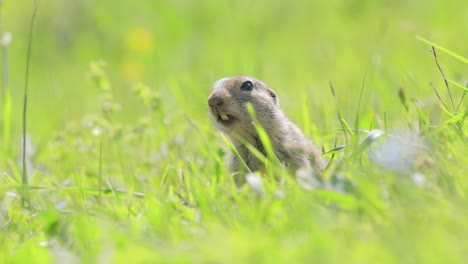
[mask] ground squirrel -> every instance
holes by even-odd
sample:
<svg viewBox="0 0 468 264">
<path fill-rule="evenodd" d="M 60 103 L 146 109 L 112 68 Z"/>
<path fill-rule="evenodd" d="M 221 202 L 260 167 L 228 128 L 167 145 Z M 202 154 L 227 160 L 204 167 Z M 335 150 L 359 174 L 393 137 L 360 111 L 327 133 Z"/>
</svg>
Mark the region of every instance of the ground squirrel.
<svg viewBox="0 0 468 264">
<path fill-rule="evenodd" d="M 252 119 L 246 108 L 246 104 L 250 102 L 254 108 L 256 117 L 258 121 L 268 134 L 276 155 L 280 161 L 284 163 L 289 170 L 293 172 L 302 167 L 308 168 L 313 167 L 317 172 L 321 173 L 327 164 L 320 158 L 321 154 L 312 141 L 308 140 L 298 126 L 288 119 L 280 107 L 278 98 L 275 92 L 260 80 L 245 76 L 238 76 L 220 79 L 214 83 L 212 92 L 208 98 L 209 111 L 211 120 L 217 128 L 229 137 L 240 156 L 245 162 L 251 171 L 264 171 L 264 164 L 255 157 L 238 139 L 240 137 L 265 155 L 265 150 L 252 123 Z M 235 154 L 229 153 L 227 157 L 227 164 L 230 171 L 235 172 L 243 171 L 243 167 Z"/>
</svg>

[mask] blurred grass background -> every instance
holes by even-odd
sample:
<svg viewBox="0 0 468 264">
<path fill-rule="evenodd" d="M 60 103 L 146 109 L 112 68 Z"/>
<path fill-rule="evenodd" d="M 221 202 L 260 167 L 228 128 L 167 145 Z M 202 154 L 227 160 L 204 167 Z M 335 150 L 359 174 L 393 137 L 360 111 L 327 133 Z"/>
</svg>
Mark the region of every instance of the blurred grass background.
<svg viewBox="0 0 468 264">
<path fill-rule="evenodd" d="M 22 100 L 29 26 L 34 1 L 3 1 L 1 9 L 3 31 L 12 32 L 13 40 L 9 48 L 9 86 L 12 98 L 12 141 L 0 140 L 1 147 L 13 150 L 2 162 L 2 209 L 0 262 L 45 262 L 58 261 L 91 263 L 122 262 L 185 262 L 241 263 L 245 262 L 394 263 L 462 263 L 467 251 L 464 235 L 468 234 L 466 202 L 466 124 L 459 136 L 449 133 L 427 137 L 436 148 L 433 155 L 436 164 L 424 169 L 428 188 L 419 188 L 400 175 L 373 165 L 364 156 L 346 161 L 344 175 L 359 182 L 358 193 L 340 194 L 325 190 L 305 191 L 293 184 L 284 189 L 284 196 L 275 192 L 277 185 L 265 181 L 266 195 L 260 198 L 245 189 L 238 192 L 224 182 L 228 176 L 223 167 L 221 143 L 207 117 L 207 99 L 213 82 L 221 77 L 245 74 L 261 79 L 277 91 L 284 111 L 326 150 L 333 148 L 336 137 L 343 145 L 336 105 L 328 84 L 333 83 L 344 119 L 354 124 L 364 77 L 365 83 L 360 110 L 360 129 L 383 128 L 386 119 L 389 131 L 404 129 L 420 117 L 412 104 L 408 118 L 398 96 L 399 89 L 403 88 L 408 99 L 417 97 L 438 132 L 452 130 L 439 124 L 448 118 L 442 111 L 429 82 L 433 82 L 446 102 L 448 95 L 428 45 L 415 38 L 419 35 L 467 57 L 468 5 L 463 0 L 399 1 L 342 0 L 326 1 L 184 1 L 121 0 L 41 1 L 34 32 L 29 81 L 28 132 L 36 149 L 32 185 L 44 187 L 32 193 L 33 209 L 29 211 L 22 208 L 19 198 L 9 191 L 19 182 L 20 167 L 17 163 L 21 133 Z M 439 52 L 439 60 L 448 78 L 464 84 L 467 78 L 468 65 Z M 116 189 L 143 192 L 146 198 L 116 195 Z M 109 102 L 121 107 L 120 111 L 103 111 Z M 454 98 L 461 99 L 462 89 L 452 89 Z M 106 194 L 91 188 L 102 186 L 110 189 Z M 153 98 L 157 107 L 144 103 Z M 110 82 L 112 90 L 101 85 Z"/>
<path fill-rule="evenodd" d="M 69 119 L 92 109 L 97 91 L 90 86 L 86 76 L 89 62 L 98 59 L 106 61 L 118 97 L 126 99 L 124 114 L 130 119 L 139 108 L 128 89 L 141 81 L 158 90 L 173 112 L 189 112 L 201 123 L 206 122 L 204 106 L 212 82 L 219 77 L 246 74 L 263 79 L 278 91 L 284 107 L 299 122 L 299 106 L 305 101 L 312 106 L 311 119 L 322 128 L 333 126 L 331 98 L 327 82 L 333 81 L 340 104 L 345 109 L 356 109 L 357 99 L 365 71 L 367 75 L 364 111 L 387 112 L 390 120 L 397 120 L 400 109 L 394 107 L 399 99 L 395 96 L 399 87 L 407 89 L 409 95 L 425 100 L 434 100 L 428 81 L 434 81 L 439 87 L 441 82 L 428 47 L 414 37 L 419 35 L 466 55 L 467 46 L 463 38 L 468 32 L 468 27 L 464 17 L 468 7 L 461 1 L 313 1 L 296 1 L 292 3 L 281 1 L 141 1 L 137 3 L 133 1 L 83 1 L 67 2 L 52 0 L 41 5 L 34 32 L 31 74 L 30 128 L 37 138 L 45 140 L 48 134 Z M 5 1 L 3 13 L 3 30 L 12 32 L 14 37 L 11 47 L 11 89 L 13 93 L 15 112 L 19 121 L 24 74 L 28 26 L 32 10 L 32 4 Z M 445 72 L 454 79 L 465 78 L 466 68 L 449 58 L 441 57 Z M 345 111 L 352 116 L 355 111 Z"/>
</svg>

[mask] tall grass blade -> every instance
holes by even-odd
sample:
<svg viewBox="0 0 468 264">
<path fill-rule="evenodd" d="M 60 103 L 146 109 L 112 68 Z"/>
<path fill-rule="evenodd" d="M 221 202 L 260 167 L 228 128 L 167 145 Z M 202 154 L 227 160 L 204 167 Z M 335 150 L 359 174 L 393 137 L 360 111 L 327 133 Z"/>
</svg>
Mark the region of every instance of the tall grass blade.
<svg viewBox="0 0 468 264">
<path fill-rule="evenodd" d="M 36 0 L 34 3 L 34 7 L 31 19 L 29 31 L 29 35 L 27 51 L 26 63 L 25 82 L 23 102 L 23 120 L 22 143 L 23 141 L 22 148 L 22 175 L 23 197 L 23 206 L 27 207 L 29 202 L 29 196 L 27 193 L 28 179 L 28 175 L 26 163 L 26 150 L 27 143 L 26 145 L 27 115 L 27 111 L 28 89 L 29 73 L 32 42 L 34 24 L 40 0 Z"/>
<path fill-rule="evenodd" d="M 432 48 L 432 53 L 436 64 L 442 77 L 444 81 L 444 83 L 448 92 L 451 103 L 454 111 L 455 111 L 455 106 L 452 95 L 449 85 L 449 83 L 443 70 L 438 60 L 436 51 L 433 45 Z"/>
<path fill-rule="evenodd" d="M 227 137 L 222 133 L 220 133 L 221 137 L 230 150 L 231 151 L 234 153 L 239 160 L 239 161 L 244 167 L 248 172 L 252 172 L 246 163 L 242 158 L 239 153 L 235 147 Z"/>
<path fill-rule="evenodd" d="M 466 58 L 454 52 L 435 43 L 425 39 L 419 36 L 416 37 L 416 38 L 423 42 L 430 45 L 447 54 L 467 64 L 468 64 L 468 58 Z"/>
<path fill-rule="evenodd" d="M 274 159 L 276 157 L 275 154 L 273 146 L 269 137 L 269 136 L 265 130 L 260 124 L 256 117 L 254 108 L 252 104 L 251 103 L 247 103 L 246 107 L 253 121 L 254 128 L 255 128 L 258 135 L 267 155 L 270 159 Z"/>
<path fill-rule="evenodd" d="M 332 82 L 330 80 L 329 85 L 329 87 L 335 101 L 335 102 L 337 109 L 338 118 L 340 122 L 341 127 L 345 137 L 345 145 L 349 145 L 348 136 L 346 132 L 349 131 L 351 131 L 351 135 L 352 135 L 352 131 L 351 129 L 342 116 L 339 106 L 337 98 L 334 87 Z"/>
<path fill-rule="evenodd" d="M 444 101 L 443 100 L 435 87 L 432 82 L 429 82 L 430 86 L 432 87 L 434 92 L 440 103 L 441 108 L 447 115 L 451 116 L 452 114 L 448 109 L 448 108 Z"/>
<path fill-rule="evenodd" d="M 452 84 L 458 88 L 459 88 L 465 91 L 466 92 L 468 91 L 468 87 L 466 87 L 454 81 L 450 80 L 447 81 Z"/>
<path fill-rule="evenodd" d="M 355 126 L 355 130 L 356 138 L 357 142 L 359 138 L 358 134 L 359 135 L 358 131 L 359 129 L 359 125 L 360 119 L 359 121 L 360 110 L 362 99 L 363 94 L 365 86 L 367 74 L 367 69 L 366 67 L 362 82 L 361 87 L 360 93 L 358 101 L 358 105 L 356 113 Z"/>
<path fill-rule="evenodd" d="M 384 132 L 381 130 L 376 129 L 376 130 L 371 131 L 367 137 L 366 137 L 362 143 L 358 145 L 356 149 L 348 158 L 348 160 L 351 159 L 355 158 L 368 149 L 371 144 L 383 135 L 384 135 Z"/>
</svg>

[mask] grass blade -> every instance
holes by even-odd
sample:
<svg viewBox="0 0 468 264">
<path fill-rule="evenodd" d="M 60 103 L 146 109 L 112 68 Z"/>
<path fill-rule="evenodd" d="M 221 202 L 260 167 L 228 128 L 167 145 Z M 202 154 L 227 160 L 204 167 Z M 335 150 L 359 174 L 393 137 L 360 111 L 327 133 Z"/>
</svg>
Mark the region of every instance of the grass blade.
<svg viewBox="0 0 468 264">
<path fill-rule="evenodd" d="M 358 105 L 356 113 L 355 126 L 355 134 L 357 135 L 356 138 L 356 143 L 359 139 L 359 132 L 358 134 L 359 126 L 359 122 L 360 122 L 359 118 L 360 110 L 362 99 L 363 94 L 365 86 L 367 74 L 367 69 L 366 67 L 362 82 L 361 87 L 360 93 L 358 101 Z"/>
<path fill-rule="evenodd" d="M 22 143 L 23 141 L 22 148 L 22 181 L 23 191 L 27 191 L 28 181 L 28 175 L 26 163 L 26 154 L 27 146 L 26 142 L 27 118 L 27 107 L 28 93 L 29 69 L 31 53 L 32 41 L 33 32 L 34 24 L 39 4 L 39 0 L 34 1 L 34 7 L 31 19 L 29 31 L 29 37 L 28 42 L 26 62 L 25 83 L 23 101 L 23 120 Z M 27 207 L 29 202 L 27 202 L 29 199 L 27 192 L 23 194 L 23 206 Z"/>
<path fill-rule="evenodd" d="M 454 81 L 450 80 L 447 81 L 452 84 L 456 87 L 468 92 L 468 87 L 466 87 Z"/>
<path fill-rule="evenodd" d="M 335 101 L 335 102 L 337 109 L 338 118 L 340 122 L 341 127 L 345 137 L 345 145 L 349 145 L 347 131 L 352 135 L 353 134 L 352 130 L 342 116 L 339 106 L 336 94 L 334 88 L 333 84 L 330 80 L 329 85 L 329 87 Z"/>
<path fill-rule="evenodd" d="M 433 45 L 432 48 L 432 53 L 436 64 L 442 77 L 444 81 L 444 83 L 448 92 L 451 103 L 454 110 L 455 110 L 455 105 L 453 99 L 453 98 L 449 85 L 448 81 L 444 72 L 441 66 L 438 61 L 437 54 L 435 49 Z"/>
<path fill-rule="evenodd" d="M 229 139 L 222 133 L 220 133 L 221 137 L 230 150 L 234 153 L 239 160 L 239 161 L 245 168 L 248 172 L 252 172 L 246 163 L 242 158 L 235 147 Z"/>
<path fill-rule="evenodd" d="M 430 45 L 447 54 L 467 64 L 468 64 L 468 58 L 466 58 L 454 52 L 435 43 L 425 39 L 419 36 L 416 37 L 416 38 L 423 42 Z"/>
</svg>

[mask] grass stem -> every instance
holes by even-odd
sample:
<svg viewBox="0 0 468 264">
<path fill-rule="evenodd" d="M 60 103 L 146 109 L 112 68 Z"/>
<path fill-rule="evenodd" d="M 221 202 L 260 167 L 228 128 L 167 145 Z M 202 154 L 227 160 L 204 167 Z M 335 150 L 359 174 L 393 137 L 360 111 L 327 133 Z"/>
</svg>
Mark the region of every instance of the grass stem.
<svg viewBox="0 0 468 264">
<path fill-rule="evenodd" d="M 27 191 L 28 181 L 28 175 L 26 161 L 27 141 L 26 143 L 27 120 L 27 112 L 28 92 L 30 60 L 31 55 L 32 41 L 34 24 L 37 13 L 37 11 L 39 4 L 39 0 L 34 1 L 34 7 L 31 19 L 29 31 L 28 45 L 27 49 L 26 66 L 25 79 L 25 83 L 23 101 L 23 121 L 22 128 L 23 126 L 22 135 L 22 175 L 23 197 L 23 206 L 28 207 L 29 201 L 29 196 Z"/>
</svg>

